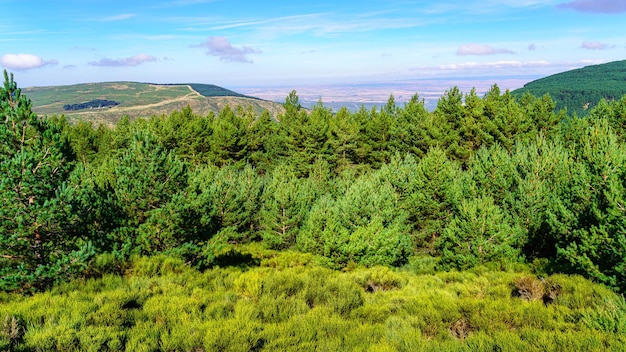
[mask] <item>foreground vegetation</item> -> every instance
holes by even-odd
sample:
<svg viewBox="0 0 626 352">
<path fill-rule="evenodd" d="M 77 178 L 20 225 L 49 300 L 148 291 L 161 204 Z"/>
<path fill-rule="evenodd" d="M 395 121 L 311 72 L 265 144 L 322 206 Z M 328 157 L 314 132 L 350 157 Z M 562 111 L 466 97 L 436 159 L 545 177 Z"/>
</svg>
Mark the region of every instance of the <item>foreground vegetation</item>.
<svg viewBox="0 0 626 352">
<path fill-rule="evenodd" d="M 149 258 L 137 258 L 124 271 L 124 275 L 104 274 L 101 278 L 81 280 L 59 285 L 52 290 L 29 297 L 5 295 L 1 297 L 0 316 L 5 318 L 0 337 L 0 349 L 18 351 L 328 351 L 358 350 L 373 351 L 623 351 L 626 347 L 626 307 L 623 298 L 606 288 L 577 276 L 554 275 L 542 279 L 520 267 L 516 272 L 484 267 L 462 272 L 433 272 L 431 263 L 416 261 L 400 271 L 385 267 L 355 268 L 342 272 L 320 267 L 315 256 L 292 252 L 275 252 L 247 246 L 228 250 L 222 254 L 222 260 L 238 266 L 217 267 L 200 272 L 190 268 L 179 258 L 161 255 Z M 551 294 L 555 301 L 545 300 Z"/>
<path fill-rule="evenodd" d="M 332 112 L 320 103 L 310 111 L 303 110 L 294 91 L 288 96 L 278 121 L 250 110 L 225 108 L 218 114 L 196 115 L 189 107 L 169 114 L 137 119 L 123 118 L 114 129 L 81 121 L 72 125 L 62 117 L 39 118 L 7 72 L 0 94 L 3 121 L 0 125 L 0 290 L 1 348 L 16 350 L 132 350 L 448 350 L 624 350 L 625 306 L 622 294 L 626 287 L 626 98 L 601 103 L 584 119 L 557 112 L 550 96 L 516 98 L 495 86 L 483 97 L 451 88 L 440 100 L 435 112 L 428 112 L 417 95 L 401 108 L 391 98 L 383 109 Z"/>
</svg>

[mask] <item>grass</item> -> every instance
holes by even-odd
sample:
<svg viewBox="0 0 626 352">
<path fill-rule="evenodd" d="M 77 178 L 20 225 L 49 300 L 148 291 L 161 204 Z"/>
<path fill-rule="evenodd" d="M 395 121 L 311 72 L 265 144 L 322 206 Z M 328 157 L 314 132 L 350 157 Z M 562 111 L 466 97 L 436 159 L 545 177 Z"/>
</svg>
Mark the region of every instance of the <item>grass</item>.
<svg viewBox="0 0 626 352">
<path fill-rule="evenodd" d="M 363 351 L 485 351 L 489 350 L 526 351 L 563 351 L 624 350 L 626 346 L 626 305 L 623 298 L 606 288 L 577 276 L 554 275 L 541 280 L 528 269 L 512 271 L 483 269 L 474 271 L 421 273 L 410 267 L 397 270 L 384 267 L 358 268 L 343 272 L 326 269 L 313 255 L 294 252 L 275 252 L 253 247 L 236 247 L 234 251 L 253 256 L 255 265 L 217 267 L 201 272 L 190 268 L 177 258 L 162 256 L 135 259 L 123 275 L 105 275 L 100 278 L 70 282 L 31 297 L 8 295 L 0 296 L 0 320 L 5 321 L 0 334 L 0 350 L 29 351 L 118 351 L 253 351 L 257 350 L 306 351 L 358 350 Z M 525 288 L 537 289 L 547 281 L 560 287 L 559 295 L 549 304 L 532 295 L 522 296 L 515 294 L 516 289 Z"/>
</svg>

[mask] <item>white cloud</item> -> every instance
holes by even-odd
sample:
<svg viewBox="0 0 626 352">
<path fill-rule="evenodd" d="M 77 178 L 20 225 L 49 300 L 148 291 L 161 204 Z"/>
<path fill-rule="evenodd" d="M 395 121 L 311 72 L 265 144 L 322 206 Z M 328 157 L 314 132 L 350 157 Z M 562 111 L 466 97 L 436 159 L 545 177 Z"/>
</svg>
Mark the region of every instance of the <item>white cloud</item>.
<svg viewBox="0 0 626 352">
<path fill-rule="evenodd" d="M 508 75 L 547 73 L 553 73 L 578 68 L 589 65 L 600 64 L 606 62 L 601 60 L 586 60 L 567 62 L 552 62 L 544 60 L 527 61 L 509 60 L 498 61 L 481 63 L 477 62 L 469 62 L 415 67 L 410 71 L 417 71 L 422 74 L 445 75 L 457 75 L 462 74 L 483 75 L 492 75 L 504 73 Z"/>
<path fill-rule="evenodd" d="M 104 58 L 98 61 L 94 61 L 87 63 L 92 66 L 109 67 L 122 67 L 137 66 L 144 63 L 149 62 L 154 62 L 159 60 L 156 57 L 142 53 L 131 57 L 126 58 L 114 59 Z"/>
<path fill-rule="evenodd" d="M 510 50 L 502 48 L 495 48 L 488 45 L 473 43 L 467 44 L 460 46 L 457 50 L 457 55 L 461 56 L 470 55 L 477 55 L 481 56 L 484 55 L 507 54 L 514 54 L 514 52 Z"/>
<path fill-rule="evenodd" d="M 5 54 L 0 57 L 0 64 L 5 68 L 19 71 L 23 71 L 47 66 L 51 66 L 58 65 L 58 61 L 53 59 L 51 60 L 45 60 L 38 56 L 30 54 Z"/>
<path fill-rule="evenodd" d="M 440 69 L 445 70 L 456 70 L 479 69 L 490 69 L 494 68 L 497 69 L 510 68 L 533 67 L 547 67 L 551 65 L 548 61 L 529 61 L 525 62 L 513 60 L 508 61 L 500 61 L 484 63 L 469 62 L 457 64 L 452 64 L 442 65 L 436 66 Z"/>
<path fill-rule="evenodd" d="M 596 41 L 586 41 L 581 44 L 581 48 L 592 50 L 604 50 L 613 48 L 614 47 L 607 44 Z"/>
<path fill-rule="evenodd" d="M 207 55 L 216 56 L 220 58 L 220 60 L 230 62 L 238 62 L 253 63 L 247 56 L 249 54 L 261 53 L 261 50 L 255 49 L 247 46 L 235 47 L 224 37 L 216 37 L 210 36 L 207 41 L 194 46 L 192 47 L 203 47 L 208 49 Z"/>
</svg>

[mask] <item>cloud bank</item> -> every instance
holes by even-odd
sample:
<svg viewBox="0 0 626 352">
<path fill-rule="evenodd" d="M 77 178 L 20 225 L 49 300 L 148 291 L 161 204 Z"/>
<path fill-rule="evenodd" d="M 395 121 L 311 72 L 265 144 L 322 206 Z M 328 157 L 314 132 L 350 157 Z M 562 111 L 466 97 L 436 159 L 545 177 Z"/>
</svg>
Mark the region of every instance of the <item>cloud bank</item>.
<svg viewBox="0 0 626 352">
<path fill-rule="evenodd" d="M 41 67 L 58 65 L 58 61 L 53 59 L 54 60 L 45 60 L 38 56 L 30 54 L 5 54 L 0 57 L 0 64 L 4 67 L 8 69 L 19 71 L 24 71 Z"/>
<path fill-rule="evenodd" d="M 507 60 L 480 63 L 478 62 L 467 62 L 451 64 L 445 64 L 433 66 L 423 66 L 411 68 L 411 71 L 418 72 L 422 75 L 435 75 L 439 77 L 443 75 L 461 75 L 466 74 L 492 76 L 502 72 L 508 75 L 527 75 L 531 72 L 549 74 L 581 67 L 589 65 L 604 63 L 606 61 L 598 60 L 587 60 L 563 62 L 552 62 L 543 60 L 529 61 Z"/>
<path fill-rule="evenodd" d="M 88 63 L 89 65 L 103 67 L 128 67 L 137 66 L 144 63 L 149 62 L 154 62 L 159 60 L 156 57 L 142 53 L 131 57 L 126 58 L 114 59 L 104 58 L 97 61 L 93 61 Z"/>
<path fill-rule="evenodd" d="M 496 69 L 519 68 L 525 68 L 548 67 L 553 65 L 547 61 L 541 61 L 528 61 L 524 62 L 520 61 L 502 61 L 483 63 L 470 62 L 454 64 L 447 64 L 436 66 L 437 69 L 446 70 L 457 70 L 480 69 Z"/>
<path fill-rule="evenodd" d="M 570 9 L 582 12 L 600 13 L 611 14 L 615 14 L 619 13 L 626 12 L 626 0 L 573 0 L 559 5 L 556 7 L 563 9 Z"/>
<path fill-rule="evenodd" d="M 484 55 L 507 54 L 514 54 L 514 52 L 510 50 L 502 48 L 494 48 L 488 45 L 479 44 L 475 43 L 466 44 L 459 47 L 456 54 L 460 56 L 472 55 L 476 55 L 480 56 Z"/>
<path fill-rule="evenodd" d="M 210 36 L 206 42 L 193 46 L 194 47 L 208 48 L 207 55 L 219 57 L 221 61 L 251 63 L 254 62 L 248 58 L 248 54 L 252 54 L 261 53 L 261 50 L 255 49 L 247 46 L 237 47 L 232 46 L 226 37 L 216 37 Z"/>
</svg>

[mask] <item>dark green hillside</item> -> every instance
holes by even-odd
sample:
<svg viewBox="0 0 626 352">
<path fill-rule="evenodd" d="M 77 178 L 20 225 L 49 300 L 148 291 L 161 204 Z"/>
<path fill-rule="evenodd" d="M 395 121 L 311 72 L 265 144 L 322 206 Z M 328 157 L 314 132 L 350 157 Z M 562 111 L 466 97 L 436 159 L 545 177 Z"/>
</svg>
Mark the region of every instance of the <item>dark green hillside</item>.
<svg viewBox="0 0 626 352">
<path fill-rule="evenodd" d="M 225 88 L 213 85 L 207 84 L 203 84 L 191 83 L 186 85 L 190 86 L 194 90 L 204 96 L 207 97 L 226 96 L 241 97 L 257 99 L 257 98 L 245 95 L 229 90 Z"/>
<path fill-rule="evenodd" d="M 231 90 L 218 86 L 210 84 L 192 83 L 175 83 L 173 84 L 163 84 L 164 86 L 181 87 L 186 87 L 190 88 L 194 91 L 205 97 L 241 97 L 246 98 L 259 99 L 258 98 L 241 94 Z"/>
<path fill-rule="evenodd" d="M 585 115 L 602 99 L 615 100 L 626 94 L 626 60 L 622 60 L 599 65 L 594 65 L 560 73 L 539 79 L 526 84 L 523 88 L 515 90 L 513 94 L 519 97 L 528 92 L 536 96 L 540 96 L 548 93 L 555 100 L 557 111 L 564 108 L 571 114 L 575 113 L 580 116 Z"/>
</svg>

